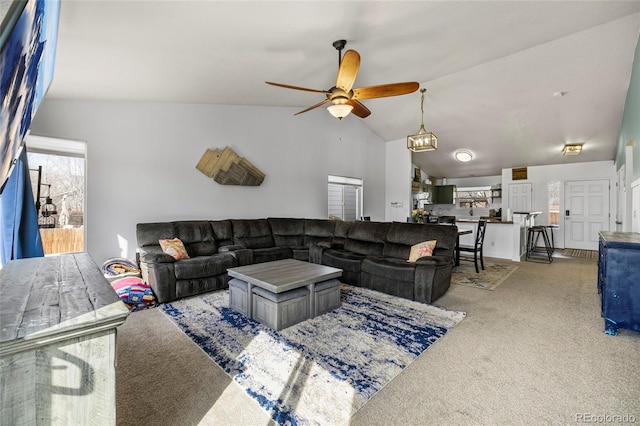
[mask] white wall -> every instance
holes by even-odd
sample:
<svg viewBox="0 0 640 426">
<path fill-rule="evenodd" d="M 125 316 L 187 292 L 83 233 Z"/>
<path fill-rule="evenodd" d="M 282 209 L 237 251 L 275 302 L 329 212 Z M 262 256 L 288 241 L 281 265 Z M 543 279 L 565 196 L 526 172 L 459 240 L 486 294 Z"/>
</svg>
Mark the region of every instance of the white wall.
<svg viewBox="0 0 640 426">
<path fill-rule="evenodd" d="M 454 185 L 458 187 L 472 187 L 489 186 L 493 186 L 502 183 L 502 175 L 496 175 L 494 176 L 471 177 L 465 178 L 447 178 L 447 184 Z"/>
<path fill-rule="evenodd" d="M 338 122 L 323 110 L 295 116 L 296 110 L 288 108 L 176 104 L 44 100 L 31 127 L 32 134 L 87 142 L 87 250 L 98 263 L 115 256 L 135 257 L 135 225 L 140 222 L 203 219 L 286 217 L 326 218 L 327 214 L 327 174 L 364 178 L 364 214 L 375 220 L 385 220 L 385 143 L 354 116 Z M 267 175 L 263 184 L 255 187 L 220 185 L 197 170 L 195 166 L 207 148 L 222 148 L 229 146 L 239 155 L 245 157 Z"/>
<path fill-rule="evenodd" d="M 512 181 L 512 169 L 502 169 L 503 221 L 505 217 L 509 203 L 508 185 L 513 182 L 520 183 L 532 182 L 533 186 L 533 211 L 539 211 L 543 213 L 536 218 L 536 224 L 548 225 L 548 183 L 556 181 L 561 182 L 560 189 L 560 211 L 563 212 L 564 186 L 564 181 L 608 179 L 611 187 L 610 194 L 610 208 L 611 216 L 609 230 L 615 230 L 616 192 L 614 188 L 616 177 L 616 171 L 613 161 L 597 161 L 595 162 L 588 162 L 541 166 L 531 166 L 527 168 L 527 180 Z M 564 247 L 564 222 L 561 215 L 558 229 L 554 236 L 556 247 Z"/>
<path fill-rule="evenodd" d="M 385 221 L 394 221 L 405 222 L 407 217 L 411 216 L 412 205 L 411 186 L 411 182 L 413 179 L 413 168 L 411 162 L 411 151 L 407 150 L 405 138 L 400 140 L 390 141 L 385 144 L 386 151 L 386 170 L 385 197 Z"/>
</svg>

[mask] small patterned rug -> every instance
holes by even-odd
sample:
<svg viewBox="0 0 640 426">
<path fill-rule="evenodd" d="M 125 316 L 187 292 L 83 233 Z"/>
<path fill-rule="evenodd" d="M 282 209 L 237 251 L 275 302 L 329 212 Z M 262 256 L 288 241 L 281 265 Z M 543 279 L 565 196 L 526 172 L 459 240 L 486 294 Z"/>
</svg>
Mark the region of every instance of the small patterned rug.
<svg viewBox="0 0 640 426">
<path fill-rule="evenodd" d="M 495 263 L 484 260 L 485 270 L 480 269 L 480 273 L 476 273 L 475 266 L 473 262 L 462 261 L 460 266 L 454 266 L 451 280 L 452 284 L 468 286 L 488 290 L 493 290 L 504 281 L 520 267 L 516 264 L 502 263 Z"/>
<path fill-rule="evenodd" d="M 416 358 L 465 317 L 465 313 L 449 311 L 433 306 L 343 284 L 341 288 L 341 307 L 278 332 L 247 318 L 228 307 L 228 290 L 214 292 L 161 305 L 162 311 L 240 386 L 265 409 L 278 424 L 295 425 L 335 425 L 348 424 L 351 416 Z"/>
<path fill-rule="evenodd" d="M 561 254 L 564 256 L 573 257 L 583 258 L 596 259 L 598 258 L 598 251 L 591 250 L 573 249 L 563 249 Z"/>
</svg>

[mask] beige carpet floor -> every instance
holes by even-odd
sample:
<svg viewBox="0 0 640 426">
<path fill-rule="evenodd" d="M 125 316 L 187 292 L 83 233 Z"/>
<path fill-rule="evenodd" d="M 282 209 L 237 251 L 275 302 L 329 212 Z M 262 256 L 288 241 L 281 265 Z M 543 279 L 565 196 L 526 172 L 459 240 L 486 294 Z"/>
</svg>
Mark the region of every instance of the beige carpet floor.
<svg viewBox="0 0 640 426">
<path fill-rule="evenodd" d="M 622 330 L 618 336 L 604 335 L 596 284 L 597 269 L 596 260 L 580 258 L 555 258 L 552 264 L 525 262 L 493 292 L 465 286 L 454 286 L 434 304 L 448 309 L 466 311 L 467 317 L 402 372 L 352 417 L 351 425 L 483 425 L 576 424 L 582 419 L 598 416 L 631 416 L 640 423 L 640 333 Z M 270 425 L 268 415 L 157 309 L 132 313 L 118 333 L 117 396 L 117 424 L 122 425 Z"/>
</svg>

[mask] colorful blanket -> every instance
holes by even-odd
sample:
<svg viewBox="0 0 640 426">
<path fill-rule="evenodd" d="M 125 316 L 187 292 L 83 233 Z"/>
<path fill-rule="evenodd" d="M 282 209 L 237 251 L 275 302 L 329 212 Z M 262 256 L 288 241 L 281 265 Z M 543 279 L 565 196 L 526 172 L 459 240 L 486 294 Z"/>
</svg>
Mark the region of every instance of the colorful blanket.
<svg viewBox="0 0 640 426">
<path fill-rule="evenodd" d="M 135 262 L 125 258 L 116 257 L 109 259 L 102 264 L 102 270 L 104 275 L 108 277 L 124 276 L 131 275 L 140 275 L 140 270 Z"/>
</svg>

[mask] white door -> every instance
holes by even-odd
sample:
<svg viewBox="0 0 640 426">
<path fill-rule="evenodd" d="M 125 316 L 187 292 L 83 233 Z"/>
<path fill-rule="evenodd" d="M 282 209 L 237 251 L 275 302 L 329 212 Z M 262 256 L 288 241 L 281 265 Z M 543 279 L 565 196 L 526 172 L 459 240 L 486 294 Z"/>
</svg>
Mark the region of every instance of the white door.
<svg viewBox="0 0 640 426">
<path fill-rule="evenodd" d="M 632 227 L 631 232 L 640 232 L 640 185 L 636 185 L 632 187 Z"/>
<path fill-rule="evenodd" d="M 509 208 L 513 214 L 513 212 L 528 212 L 532 211 L 532 183 L 509 183 Z"/>
<path fill-rule="evenodd" d="M 601 180 L 577 181 L 565 181 L 564 202 L 564 220 L 565 248 L 592 250 L 598 250 L 598 232 L 602 230 L 609 231 L 610 209 L 609 199 L 610 195 L 609 179 Z"/>
<path fill-rule="evenodd" d="M 623 231 L 623 227 L 624 221 L 629 219 L 625 219 L 626 199 L 626 193 L 625 195 L 626 188 L 625 177 L 626 173 L 625 169 L 625 165 L 622 165 L 617 174 L 617 182 L 616 186 L 617 196 L 617 206 L 615 218 L 616 231 Z"/>
</svg>

